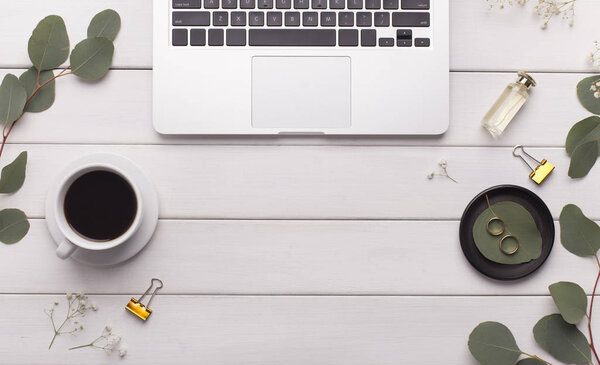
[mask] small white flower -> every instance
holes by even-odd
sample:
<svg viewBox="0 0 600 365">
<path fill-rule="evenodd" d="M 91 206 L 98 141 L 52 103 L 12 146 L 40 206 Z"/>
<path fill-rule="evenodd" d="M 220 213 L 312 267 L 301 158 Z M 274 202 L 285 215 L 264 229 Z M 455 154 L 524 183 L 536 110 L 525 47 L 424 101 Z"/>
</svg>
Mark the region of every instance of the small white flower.
<svg viewBox="0 0 600 365">
<path fill-rule="evenodd" d="M 432 172 L 426 176 L 428 177 L 426 178 L 430 179 L 430 180 L 434 178 L 435 174 Z"/>
<path fill-rule="evenodd" d="M 59 302 L 58 301 L 54 301 L 54 305 L 57 306 L 59 305 Z"/>
<path fill-rule="evenodd" d="M 600 91 L 597 91 L 594 93 L 594 97 L 598 99 L 600 99 Z"/>
<path fill-rule="evenodd" d="M 97 305 L 96 304 L 92 304 L 91 307 L 91 308 L 93 311 L 97 311 L 98 309 Z"/>
<path fill-rule="evenodd" d="M 127 353 L 127 349 L 125 347 L 121 347 L 118 351 L 119 351 L 119 355 L 120 357 L 124 357 Z"/>
<path fill-rule="evenodd" d="M 105 327 L 105 329 L 108 333 L 109 332 L 113 329 L 112 328 L 111 326 L 107 324 Z"/>
<path fill-rule="evenodd" d="M 71 293 L 67 293 L 66 295 L 67 299 L 70 299 L 68 300 L 72 299 L 72 294 Z"/>
</svg>

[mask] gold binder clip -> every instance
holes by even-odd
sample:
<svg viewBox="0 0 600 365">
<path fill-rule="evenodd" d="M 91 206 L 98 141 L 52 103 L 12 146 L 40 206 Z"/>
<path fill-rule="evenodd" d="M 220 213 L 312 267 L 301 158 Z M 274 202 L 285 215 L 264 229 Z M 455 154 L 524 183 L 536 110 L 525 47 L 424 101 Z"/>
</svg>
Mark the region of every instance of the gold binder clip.
<svg viewBox="0 0 600 365">
<path fill-rule="evenodd" d="M 523 145 L 519 145 L 514 147 L 513 152 L 513 156 L 520 158 L 528 167 L 532 171 L 529 176 L 532 180 L 538 184 L 541 184 L 549 175 L 556 167 L 545 159 L 539 161 L 526 152 L 525 151 Z M 538 164 L 534 169 L 525 159 L 523 156 L 524 155 Z M 516 153 L 520 149 L 522 154 Z"/>
<path fill-rule="evenodd" d="M 150 286 L 142 296 L 137 300 L 134 298 L 132 298 L 125 308 L 132 313 L 141 319 L 145 321 L 151 315 L 152 311 L 149 306 L 157 291 L 163 287 L 163 283 L 160 279 L 152 278 Z M 159 284 L 154 290 L 147 304 L 147 305 L 142 304 L 141 302 L 145 296 L 149 293 L 154 285 L 156 280 Z"/>
</svg>

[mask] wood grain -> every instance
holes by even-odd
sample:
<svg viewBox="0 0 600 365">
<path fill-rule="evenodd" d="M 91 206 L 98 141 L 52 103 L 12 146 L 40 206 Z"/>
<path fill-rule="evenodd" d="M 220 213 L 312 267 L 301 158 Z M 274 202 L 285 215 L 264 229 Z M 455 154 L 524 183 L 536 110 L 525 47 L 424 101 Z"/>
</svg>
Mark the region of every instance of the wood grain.
<svg viewBox="0 0 600 365">
<path fill-rule="evenodd" d="M 563 206 L 569 203 L 577 204 L 591 217 L 600 219 L 596 190 L 600 168 L 594 168 L 586 179 L 572 180 L 566 175 L 570 160 L 563 149 L 529 149 L 532 155 L 548 159 L 558 168 L 541 187 L 529 180 L 529 171 L 519 159 L 512 157 L 512 148 L 474 148 L 295 146 L 127 146 L 11 145 L 5 152 L 7 162 L 24 150 L 29 150 L 28 177 L 23 187 L 18 193 L 5 197 L 5 204 L 21 208 L 31 217 L 43 217 L 46 191 L 50 180 L 56 178 L 70 161 L 82 155 L 97 152 L 115 153 L 129 158 L 140 167 L 157 187 L 161 206 L 160 213 L 161 218 L 220 219 L 415 219 L 420 220 L 459 219 L 468 202 L 478 193 L 489 187 L 506 183 L 522 185 L 536 192 L 548 205 L 556 219 Z M 458 180 L 458 185 L 445 178 L 427 179 L 429 173 L 439 168 L 437 164 L 442 159 L 447 159 L 449 172 Z"/>
<path fill-rule="evenodd" d="M 68 352 L 67 347 L 85 343 L 96 337 L 107 323 L 111 323 L 114 331 L 120 334 L 129 350 L 125 362 L 157 365 L 194 362 L 219 365 L 279 365 L 284 363 L 291 365 L 319 364 L 360 365 L 376 363 L 381 365 L 420 364 L 476 365 L 466 347 L 470 331 L 480 322 L 490 320 L 501 321 L 511 328 L 521 348 L 550 360 L 554 360 L 535 345 L 531 330 L 539 318 L 556 311 L 550 297 L 377 297 L 251 296 L 158 296 L 153 303 L 153 314 L 147 323 L 143 323 L 125 311 L 124 306 L 130 299 L 129 295 L 107 296 L 94 296 L 89 299 L 101 308 L 83 319 L 84 331 L 76 336 L 64 336 L 57 339 L 53 350 L 46 350 L 52 334 L 51 324 L 42 310 L 52 306 L 53 301 L 62 297 L 40 295 L 34 296 L 13 295 L 0 297 L 0 305 L 3 309 L 0 325 L 11 334 L 0 341 L 0 359 L 13 365 L 52 364 L 101 364 L 121 362 L 114 353 L 110 359 L 101 350 L 89 349 Z M 63 308 L 64 302 L 56 310 Z"/>
<path fill-rule="evenodd" d="M 63 261 L 55 256 L 56 245 L 49 236 L 44 220 L 34 220 L 29 234 L 21 243 L 1 248 L 0 265 L 11 279 L 0 282 L 0 293 L 62 293 L 75 290 L 106 294 L 126 294 L 143 289 L 150 277 L 160 277 L 165 283 L 164 294 L 257 294 L 261 295 L 306 294 L 331 295 L 548 295 L 548 285 L 558 281 L 571 281 L 579 283 L 590 293 L 597 268 L 594 260 L 576 257 L 565 250 L 557 239 L 550 258 L 537 273 L 523 280 L 507 283 L 487 279 L 469 265 L 460 249 L 457 221 L 434 222 L 330 221 L 184 221 L 162 220 L 153 239 L 141 253 L 126 263 L 109 269 L 84 266 L 71 260 Z"/>
</svg>

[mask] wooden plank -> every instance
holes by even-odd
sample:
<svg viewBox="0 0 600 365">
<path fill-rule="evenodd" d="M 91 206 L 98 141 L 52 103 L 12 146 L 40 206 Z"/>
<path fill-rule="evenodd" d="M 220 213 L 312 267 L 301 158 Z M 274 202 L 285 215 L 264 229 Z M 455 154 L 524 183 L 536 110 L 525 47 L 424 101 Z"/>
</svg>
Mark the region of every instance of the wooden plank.
<svg viewBox="0 0 600 365">
<path fill-rule="evenodd" d="M 158 189 L 162 218 L 223 219 L 459 219 L 466 205 L 478 193 L 491 186 L 506 183 L 522 185 L 536 192 L 546 201 L 556 218 L 566 203 L 579 204 L 590 217 L 600 218 L 595 192 L 600 174 L 600 168 L 594 168 L 586 179 L 572 180 L 566 174 L 570 160 L 563 149 L 530 149 L 531 155 L 546 158 L 557 166 L 557 170 L 541 187 L 529 180 L 529 170 L 517 159 L 513 157 L 511 148 L 358 147 L 278 146 L 107 146 L 12 145 L 5 152 L 5 161 L 10 161 L 23 150 L 29 150 L 28 178 L 20 192 L 6 197 L 3 204 L 24 209 L 32 217 L 43 217 L 46 191 L 50 180 L 56 178 L 70 161 L 80 156 L 96 152 L 116 153 L 129 158 L 143 170 Z M 447 159 L 449 172 L 458 180 L 458 185 L 443 177 L 428 181 L 427 175 L 434 170 L 441 159 Z"/>
<path fill-rule="evenodd" d="M 433 145 L 456 146 L 512 146 L 519 144 L 538 146 L 562 146 L 569 130 L 574 123 L 590 114 L 579 105 L 574 90 L 578 81 L 587 76 L 582 74 L 534 74 L 539 84 L 521 114 L 516 118 L 502 138 L 495 140 L 481 127 L 480 120 L 507 84 L 515 79 L 515 74 L 497 73 L 453 73 L 451 79 L 451 125 L 449 131 L 442 137 L 283 137 L 254 137 L 234 136 L 230 137 L 200 136 L 162 136 L 153 131 L 151 109 L 151 71 L 112 71 L 107 78 L 98 84 L 90 85 L 68 77 L 59 80 L 57 98 L 53 108 L 41 114 L 27 114 L 10 137 L 9 143 L 85 143 L 130 144 L 239 144 L 296 145 Z M 0 78 L 7 71 L 19 74 L 24 70 L 0 70 Z"/>
<path fill-rule="evenodd" d="M 546 30 L 540 29 L 540 20 L 532 14 L 533 0 L 526 10 L 518 6 L 500 11 L 490 11 L 485 0 L 451 0 L 451 69 L 456 70 L 500 70 L 515 71 L 522 68 L 531 71 L 592 71 L 588 56 L 592 49 L 592 41 L 597 39 L 596 16 L 600 11 L 600 3 L 594 0 L 578 0 L 575 25 L 570 27 L 559 19 Z M 42 1 L 36 0 L 7 1 L 0 16 L 0 34 L 4 34 L 2 47 L 14 51 L 3 55 L 0 67 L 27 67 L 29 62 L 26 50 L 27 39 L 38 21 L 49 14 L 59 14 L 65 18 L 73 43 L 83 38 L 89 21 L 95 13 L 105 8 L 114 8 L 122 14 L 123 28 L 116 43 L 115 67 L 151 68 L 152 62 L 152 3 L 147 0 L 106 0 L 101 2 L 65 0 Z M 26 14 L 26 17 L 18 17 L 14 14 Z"/>
<path fill-rule="evenodd" d="M 114 294 L 128 294 L 142 289 L 150 277 L 160 277 L 165 283 L 164 294 L 241 294 L 280 295 L 285 294 L 392 295 L 545 295 L 549 284 L 560 281 L 578 282 L 590 293 L 597 268 L 594 260 L 576 257 L 565 250 L 558 240 L 548 260 L 537 273 L 513 285 L 487 279 L 472 268 L 463 256 L 458 239 L 458 221 L 431 222 L 331 221 L 161 221 L 154 238 L 141 254 L 124 264 L 109 269 L 84 266 L 71 260 L 63 261 L 55 256 L 56 245 L 49 235 L 44 220 L 34 220 L 29 235 L 19 244 L 1 247 L 0 266 L 8 277 L 0 283 L 0 293 L 61 293 L 82 288 L 91 293 Z"/>
<path fill-rule="evenodd" d="M 65 350 L 71 346 L 80 345 L 95 338 L 108 322 L 128 347 L 127 362 L 153 364 L 189 363 L 191 359 L 200 359 L 201 363 L 220 365 L 341 364 L 347 365 L 382 364 L 442 364 L 454 365 L 475 364 L 467 348 L 467 339 L 473 328 L 482 321 L 494 320 L 502 322 L 511 328 L 521 349 L 550 360 L 554 360 L 535 344 L 531 330 L 539 318 L 556 311 L 550 297 L 304 297 L 294 296 L 218 297 L 158 296 L 153 303 L 154 312 L 147 323 L 143 323 L 126 312 L 123 308 L 131 296 L 94 296 L 89 299 L 98 304 L 100 309 L 83 319 L 84 331 L 74 336 L 62 336 L 57 339 L 52 350 L 46 349 L 53 333 L 48 319 L 41 309 L 53 306 L 51 302 L 61 297 L 40 295 L 32 296 L 0 296 L 1 317 L 0 325 L 9 332 L 0 343 L 0 356 L 4 362 L 16 365 L 45 364 L 101 364 L 119 362 L 117 358 L 109 358 L 98 349 Z M 63 309 L 64 303 L 55 310 Z"/>
</svg>

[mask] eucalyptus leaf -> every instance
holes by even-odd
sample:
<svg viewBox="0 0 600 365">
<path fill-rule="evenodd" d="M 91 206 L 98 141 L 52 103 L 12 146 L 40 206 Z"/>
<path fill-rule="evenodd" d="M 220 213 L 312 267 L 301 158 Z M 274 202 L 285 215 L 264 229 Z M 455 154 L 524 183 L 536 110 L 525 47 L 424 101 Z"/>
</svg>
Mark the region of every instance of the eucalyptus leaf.
<svg viewBox="0 0 600 365">
<path fill-rule="evenodd" d="M 0 193 L 4 194 L 8 194 L 13 193 L 19 190 L 22 186 L 24 182 L 26 173 L 27 156 L 28 156 L 26 151 L 24 151 L 11 163 L 3 168 L 0 177 Z"/>
<path fill-rule="evenodd" d="M 516 365 L 547 365 L 546 362 L 539 360 L 535 358 L 527 358 L 519 361 Z"/>
<path fill-rule="evenodd" d="M 71 55 L 71 63 L 72 73 L 86 80 L 97 80 L 105 76 L 108 72 L 112 63 L 114 51 L 114 45 L 108 38 L 101 37 L 86 39 L 77 44 Z"/>
<path fill-rule="evenodd" d="M 25 89 L 21 84 L 18 78 L 12 74 L 6 74 L 0 86 L 0 123 L 3 124 L 11 123 L 18 119 L 22 115 L 27 99 L 27 93 Z"/>
<path fill-rule="evenodd" d="M 561 241 L 563 246 L 570 252 L 578 256 L 584 257 L 589 256 L 595 256 L 600 247 L 600 228 L 596 223 L 585 216 L 579 207 L 571 204 L 565 206 L 562 211 L 559 218 L 561 231 Z"/>
<path fill-rule="evenodd" d="M 556 305 L 559 310 L 561 315 L 566 322 L 570 324 L 577 324 L 586 316 L 587 308 L 587 297 L 585 292 L 578 284 L 570 282 L 558 282 L 549 286 L 549 290 Z"/>
<path fill-rule="evenodd" d="M 594 94 L 596 90 L 592 90 L 592 85 L 594 85 L 596 89 L 600 89 L 596 84 L 600 82 L 600 75 L 588 77 L 580 81 L 577 86 L 577 95 L 579 100 L 583 107 L 589 111 L 594 114 L 600 114 L 600 99 L 595 97 Z"/>
<path fill-rule="evenodd" d="M 99 37 L 103 37 L 107 38 L 112 41 L 114 41 L 121 27 L 121 18 L 117 12 L 111 9 L 107 9 L 97 14 L 91 21 L 87 31 L 87 37 L 90 38 Z"/>
<path fill-rule="evenodd" d="M 570 364 L 592 364 L 590 347 L 586 338 L 583 334 L 575 325 L 565 322 L 560 314 L 552 314 L 541 319 L 535 326 L 533 331 L 536 342 L 559 361 Z"/>
<path fill-rule="evenodd" d="M 542 237 L 531 214 L 520 204 L 510 201 L 502 201 L 491 206 L 491 209 L 486 209 L 476 220 L 473 227 L 473 237 L 476 245 L 480 252 L 489 260 L 503 264 L 518 264 L 528 262 L 541 256 L 542 248 Z M 505 255 L 500 249 L 500 240 L 508 233 L 514 235 L 519 240 L 519 249 L 514 255 Z M 496 216 L 501 218 L 505 225 L 505 232 L 498 236 L 493 236 L 487 232 L 486 227 L 489 220 Z"/>
<path fill-rule="evenodd" d="M 39 85 L 44 85 L 47 81 L 48 83 L 37 92 L 25 106 L 25 111 L 35 113 L 44 111 L 48 109 L 53 105 L 55 98 L 55 80 L 48 82 L 50 80 L 54 77 L 54 72 L 50 70 L 40 72 L 39 81 Z M 20 76 L 19 80 L 26 90 L 28 99 L 31 96 L 38 86 L 38 72 L 33 66 Z"/>
<path fill-rule="evenodd" d="M 591 116 L 575 124 L 571 129 L 567 137 L 566 144 L 566 150 L 569 156 L 571 156 L 575 149 L 582 144 L 594 140 L 600 140 L 600 116 Z"/>
<path fill-rule="evenodd" d="M 70 47 L 69 40 L 65 24 L 62 18 L 55 15 L 51 15 L 40 21 L 34 30 L 29 40 L 28 49 L 29 57 L 36 69 L 43 71 L 59 67 L 68 59 Z"/>
<path fill-rule="evenodd" d="M 6 244 L 13 244 L 20 241 L 28 232 L 30 225 L 24 212 L 17 209 L 5 209 L 0 212 L 0 241 Z"/>
<path fill-rule="evenodd" d="M 595 142 L 590 142 L 580 145 L 576 148 L 572 154 L 568 174 L 572 178 L 581 178 L 586 176 L 595 164 L 597 160 L 600 149 L 598 142 L 594 141 Z"/>
<path fill-rule="evenodd" d="M 521 351 L 516 343 L 515 339 L 510 330 L 502 324 L 497 322 L 483 322 L 476 327 L 470 334 L 468 344 L 469 349 L 474 358 L 482 365 L 513 365 L 521 354 Z"/>
</svg>

